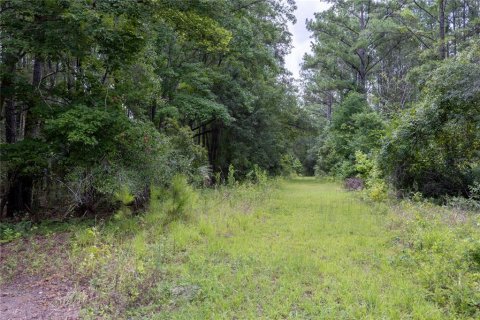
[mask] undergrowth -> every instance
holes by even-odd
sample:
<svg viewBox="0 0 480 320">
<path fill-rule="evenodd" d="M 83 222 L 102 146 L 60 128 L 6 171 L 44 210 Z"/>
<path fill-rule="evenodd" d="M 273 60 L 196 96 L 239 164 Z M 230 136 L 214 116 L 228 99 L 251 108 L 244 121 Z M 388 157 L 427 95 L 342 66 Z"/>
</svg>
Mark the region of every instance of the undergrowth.
<svg viewBox="0 0 480 320">
<path fill-rule="evenodd" d="M 230 187 L 221 186 L 215 189 L 195 190 L 188 185 L 184 177 L 178 176 L 173 181 L 170 190 L 153 190 L 153 196 L 148 213 L 136 216 L 122 212 L 117 213 L 112 221 L 81 230 L 75 233 L 73 241 L 73 259 L 79 261 L 78 267 L 82 275 L 90 279 L 90 290 L 94 291 L 95 301 L 83 310 L 83 317 L 94 319 L 98 317 L 123 318 L 131 311 L 140 307 L 145 308 L 175 308 L 175 296 L 183 291 L 195 291 L 194 287 L 185 289 L 177 280 L 175 267 L 187 258 L 186 252 L 188 248 L 214 237 L 228 233 L 230 228 L 241 227 L 247 222 L 244 216 L 249 214 L 268 199 L 267 194 L 271 192 L 273 185 L 248 183 Z"/>
<path fill-rule="evenodd" d="M 111 219 L 77 221 L 70 223 L 51 222 L 35 225 L 26 223 L 4 226 L 19 233 L 22 238 L 3 245 L 10 252 L 2 257 L 2 281 L 10 281 L 23 268 L 27 275 L 47 274 L 61 269 L 79 283 L 84 291 L 72 296 L 71 301 L 84 305 L 80 316 L 85 319 L 162 319 L 247 318 L 305 318 L 350 319 L 354 318 L 475 319 L 480 316 L 480 216 L 474 212 L 435 205 L 420 198 L 394 204 L 362 199 L 341 189 L 337 183 L 300 178 L 283 182 L 269 180 L 260 172 L 252 172 L 251 183 L 238 184 L 231 179 L 230 185 L 207 189 L 192 189 L 181 175 L 175 178 L 170 189 L 153 189 L 149 210 L 143 214 L 133 214 L 128 205 L 131 201 L 127 190 L 120 195 L 123 204 Z M 60 244 L 63 254 L 54 253 Z"/>
<path fill-rule="evenodd" d="M 398 251 L 393 258 L 395 265 L 406 270 L 419 280 L 425 290 L 425 296 L 444 310 L 447 317 L 452 318 L 476 318 L 480 316 L 480 215 L 474 212 L 443 207 L 424 201 L 403 201 L 395 207 L 392 223 L 392 227 L 396 233 L 395 243 Z"/>
</svg>

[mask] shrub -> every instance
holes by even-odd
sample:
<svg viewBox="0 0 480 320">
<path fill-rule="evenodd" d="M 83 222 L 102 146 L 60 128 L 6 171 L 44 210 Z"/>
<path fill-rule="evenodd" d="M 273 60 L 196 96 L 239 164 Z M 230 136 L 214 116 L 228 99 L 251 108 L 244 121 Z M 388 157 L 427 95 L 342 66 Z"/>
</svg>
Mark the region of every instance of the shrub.
<svg viewBox="0 0 480 320">
<path fill-rule="evenodd" d="M 467 210 L 480 211 L 480 202 L 478 201 L 467 198 L 461 197 L 448 197 L 447 196 L 446 201 L 447 206 L 453 208 L 461 210 Z"/>
<path fill-rule="evenodd" d="M 290 176 L 296 174 L 301 174 L 303 170 L 303 166 L 299 159 L 291 154 L 285 154 L 280 158 L 280 163 L 281 171 L 284 176 Z"/>
<path fill-rule="evenodd" d="M 194 206 L 197 199 L 197 195 L 191 186 L 188 184 L 187 179 L 184 175 L 176 175 L 172 180 L 170 191 L 170 197 L 168 206 L 167 210 L 167 214 L 170 220 L 177 220 L 181 219 L 185 220 L 189 218 Z"/>
<path fill-rule="evenodd" d="M 227 182 L 228 186 L 234 186 L 236 181 L 235 178 L 235 168 L 233 164 L 230 164 L 228 169 L 228 173 Z"/>
<path fill-rule="evenodd" d="M 15 228 L 6 226 L 2 225 L 0 225 L 0 243 L 6 243 L 12 241 L 21 237 L 22 235 L 21 233 L 15 230 Z"/>
<path fill-rule="evenodd" d="M 378 167 L 376 159 L 362 152 L 357 150 L 355 153 L 355 163 L 354 167 L 357 173 L 357 176 L 364 179 L 366 188 L 366 193 L 368 197 L 372 200 L 377 201 L 381 201 L 387 199 L 387 194 L 388 188 L 386 183 L 382 176 L 379 168 Z"/>
<path fill-rule="evenodd" d="M 480 104 L 480 88 L 478 84 L 480 80 L 480 55 L 477 47 L 467 54 L 462 54 L 454 58 L 445 60 L 435 69 L 429 73 L 422 94 L 422 100 L 412 108 L 406 111 L 394 125 L 387 136 L 380 153 L 382 169 L 398 190 L 419 191 L 427 197 L 460 196 L 468 197 L 468 186 L 472 184 L 476 178 L 476 171 L 480 160 L 478 151 L 480 144 L 479 124 Z"/>
<path fill-rule="evenodd" d="M 250 181 L 254 183 L 258 183 L 260 185 L 264 185 L 267 183 L 268 179 L 268 175 L 266 171 L 261 169 L 257 164 L 255 164 L 252 169 L 246 176 L 246 178 Z"/>
<path fill-rule="evenodd" d="M 366 154 L 361 151 L 357 150 L 355 153 L 355 162 L 354 167 L 357 173 L 357 175 L 363 179 L 368 179 L 371 175 L 374 168 L 374 161 L 369 158 L 367 154 Z"/>
<path fill-rule="evenodd" d="M 386 199 L 387 197 L 387 193 L 388 189 L 386 184 L 383 180 L 377 179 L 375 180 L 370 180 L 368 183 L 368 194 L 369 198 L 375 201 L 382 201 Z"/>
<path fill-rule="evenodd" d="M 119 201 L 124 205 L 126 206 L 132 204 L 133 200 L 134 202 L 135 197 L 132 195 L 127 186 L 123 186 L 120 190 L 115 193 L 115 198 Z"/>
<path fill-rule="evenodd" d="M 480 300 L 480 293 L 478 289 L 480 282 L 480 241 L 477 222 L 474 215 L 468 212 L 460 213 L 450 208 L 443 208 L 427 202 L 421 202 L 403 201 L 400 206 L 402 213 L 396 217 L 400 223 L 399 241 L 397 243 L 401 245 L 398 261 L 401 267 L 408 261 L 415 261 L 415 268 L 411 269 L 411 262 L 405 267 L 412 272 L 412 277 L 417 277 L 427 292 L 427 298 L 444 309 L 446 314 L 455 319 L 478 318 L 480 311 L 477 304 Z"/>
</svg>

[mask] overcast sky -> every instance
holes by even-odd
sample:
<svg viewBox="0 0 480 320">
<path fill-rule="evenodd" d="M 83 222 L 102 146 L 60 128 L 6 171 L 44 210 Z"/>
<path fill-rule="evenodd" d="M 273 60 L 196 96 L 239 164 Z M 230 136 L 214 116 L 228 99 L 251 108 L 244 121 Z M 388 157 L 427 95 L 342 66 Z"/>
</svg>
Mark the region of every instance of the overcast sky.
<svg viewBox="0 0 480 320">
<path fill-rule="evenodd" d="M 292 46 L 293 45 L 291 53 L 286 58 L 286 66 L 293 74 L 296 79 L 299 79 L 300 64 L 301 64 L 304 53 L 310 53 L 310 41 L 311 43 L 310 34 L 305 26 L 306 19 L 314 19 L 314 13 L 322 11 L 328 8 L 328 4 L 319 0 L 296 0 L 297 5 L 297 9 L 295 13 L 297 20 L 297 24 L 288 26 L 293 36 Z"/>
</svg>

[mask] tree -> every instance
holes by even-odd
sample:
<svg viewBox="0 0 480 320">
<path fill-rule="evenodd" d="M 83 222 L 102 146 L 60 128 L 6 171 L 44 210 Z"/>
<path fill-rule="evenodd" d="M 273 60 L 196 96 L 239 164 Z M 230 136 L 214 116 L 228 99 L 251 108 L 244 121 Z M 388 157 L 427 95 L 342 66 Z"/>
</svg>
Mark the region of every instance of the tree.
<svg viewBox="0 0 480 320">
<path fill-rule="evenodd" d="M 304 58 L 304 98 L 307 110 L 311 110 L 310 121 L 317 121 L 319 128 L 317 141 L 311 150 L 319 154 L 316 166 L 318 171 L 345 176 L 357 174 L 353 162 L 356 151 L 368 157 L 369 162 L 376 160 L 375 168 L 383 167 L 383 176 L 388 176 L 395 187 L 404 190 L 418 190 L 429 196 L 460 194 L 467 195 L 468 185 L 476 179 L 477 157 L 477 137 L 472 129 L 477 126 L 476 77 L 469 72 L 477 69 L 471 64 L 476 61 L 479 2 L 475 1 L 362 1 L 333 1 L 330 9 L 317 15 L 308 25 L 313 34 L 313 54 Z M 354 91 L 364 94 L 364 99 L 352 99 Z M 360 113 L 361 105 L 370 106 Z M 382 175 L 374 169 L 377 179 Z"/>
<path fill-rule="evenodd" d="M 382 148 L 380 164 L 398 189 L 405 190 L 417 190 L 428 196 L 455 195 L 461 195 L 468 196 L 468 186 L 479 180 L 480 138 L 478 128 L 480 124 L 480 89 L 479 67 L 480 51 L 477 43 L 468 51 L 451 60 L 445 60 L 426 76 L 427 80 L 422 91 L 423 95 L 422 100 L 410 110 L 402 115 L 394 129 L 387 137 L 386 142 Z"/>
<path fill-rule="evenodd" d="M 384 126 L 380 117 L 368 105 L 363 95 L 352 92 L 343 101 L 334 112 L 332 122 L 323 132 L 325 136 L 317 147 L 319 151 L 318 155 L 317 170 L 321 173 L 327 173 L 337 175 L 346 178 L 356 174 L 354 166 L 355 154 L 358 150 L 365 154 L 372 154 L 375 150 L 379 148 Z"/>
<path fill-rule="evenodd" d="M 223 171 L 238 158 L 240 172 L 245 173 L 256 164 L 275 173 L 282 155 L 289 147 L 290 129 L 285 130 L 296 116 L 296 101 L 283 64 L 283 58 L 289 49 L 290 38 L 286 22 L 292 19 L 293 2 L 240 0 L 199 2 L 136 0 L 108 1 L 43 0 L 39 1 L 7 0 L 1 4 L 1 90 L 0 102 L 2 109 L 2 164 L 9 170 L 2 178 L 2 211 L 6 205 L 8 217 L 25 212 L 33 214 L 62 205 L 62 201 L 73 198 L 77 203 L 74 209 L 95 211 L 101 205 L 108 211 L 115 206 L 114 194 L 126 186 L 138 203 L 147 201 L 151 183 L 166 185 L 175 173 L 182 173 L 197 182 L 199 175 L 208 173 L 206 157 L 214 171 Z"/>
</svg>

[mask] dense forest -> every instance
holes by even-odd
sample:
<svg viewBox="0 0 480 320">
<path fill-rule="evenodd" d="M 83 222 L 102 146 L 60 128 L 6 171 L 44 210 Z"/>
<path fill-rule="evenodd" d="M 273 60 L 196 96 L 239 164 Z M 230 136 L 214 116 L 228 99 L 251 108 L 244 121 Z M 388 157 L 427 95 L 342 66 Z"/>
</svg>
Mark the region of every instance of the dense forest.
<svg viewBox="0 0 480 320">
<path fill-rule="evenodd" d="M 329 1 L 295 0 L 0 0 L 0 319 L 449 319 L 480 319 L 480 0 L 333 0 Z M 296 38 L 295 23 L 302 24 L 310 36 L 311 51 L 304 53 L 299 78 L 289 68 Z M 309 20 L 296 22 L 299 8 L 315 8 Z"/>
<path fill-rule="evenodd" d="M 417 191 L 426 197 L 461 196 L 478 196 L 480 170 L 480 1 L 367 1 L 330 1 L 331 8 L 315 15 L 315 19 L 308 22 L 308 28 L 313 34 L 313 54 L 306 56 L 303 63 L 304 77 L 304 102 L 313 120 L 312 125 L 317 131 L 305 141 L 303 162 L 309 173 L 333 175 L 345 178 L 358 176 L 364 179 L 367 185 L 378 198 L 391 186 L 401 197 Z"/>
<path fill-rule="evenodd" d="M 294 20 L 294 1 L 34 1 L 2 0 L 1 60 L 2 152 L 1 217 L 12 217 L 16 213 L 43 216 L 60 208 L 68 214 L 110 210 L 115 207 L 115 194 L 125 191 L 133 195 L 136 208 L 141 208 L 148 202 L 151 184 L 168 186 L 173 176 L 182 172 L 196 185 L 209 185 L 224 181 L 230 169 L 238 179 L 243 179 L 255 169 L 265 170 L 271 175 L 294 171 L 310 175 L 331 175 L 343 178 L 360 177 L 379 198 L 390 188 L 401 197 L 417 191 L 428 197 L 457 196 L 469 197 L 478 187 L 480 172 L 480 104 L 479 1 L 330 1 L 331 7 L 306 23 L 312 34 L 313 53 L 304 57 L 302 82 L 299 89 L 283 63 L 291 45 L 288 24 Z"/>
<path fill-rule="evenodd" d="M 293 20 L 294 2 L 241 0 L 235 1 L 135 1 L 47 1 L 13 0 L 1 2 L 1 33 L 2 177 L 2 216 L 12 217 L 16 213 L 26 213 L 35 216 L 66 209 L 70 213 L 92 213 L 114 207 L 116 193 L 126 190 L 135 197 L 135 205 L 140 208 L 148 201 L 151 185 L 168 185 L 175 174 L 183 173 L 196 185 L 209 184 L 224 180 L 230 166 L 238 177 L 244 177 L 256 167 L 277 175 L 281 170 L 282 161 L 291 161 L 290 150 L 297 130 L 300 112 L 296 105 L 295 89 L 282 63 L 291 41 L 286 23 Z"/>
</svg>

